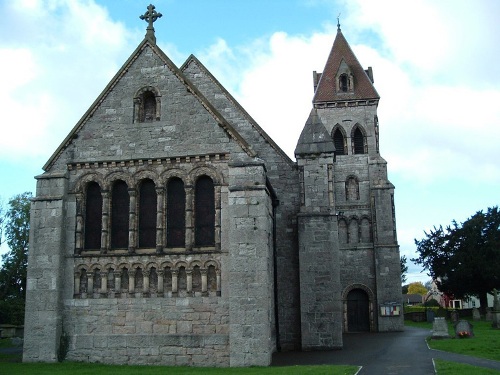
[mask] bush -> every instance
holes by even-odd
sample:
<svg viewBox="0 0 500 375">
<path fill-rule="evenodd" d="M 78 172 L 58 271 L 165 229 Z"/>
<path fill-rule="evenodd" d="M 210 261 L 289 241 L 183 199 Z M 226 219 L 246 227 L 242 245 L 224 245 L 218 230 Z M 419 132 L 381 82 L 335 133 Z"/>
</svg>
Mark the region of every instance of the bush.
<svg viewBox="0 0 500 375">
<path fill-rule="evenodd" d="M 24 325 L 25 305 L 25 301 L 16 299 L 14 300 L 0 301 L 0 324 Z"/>
</svg>

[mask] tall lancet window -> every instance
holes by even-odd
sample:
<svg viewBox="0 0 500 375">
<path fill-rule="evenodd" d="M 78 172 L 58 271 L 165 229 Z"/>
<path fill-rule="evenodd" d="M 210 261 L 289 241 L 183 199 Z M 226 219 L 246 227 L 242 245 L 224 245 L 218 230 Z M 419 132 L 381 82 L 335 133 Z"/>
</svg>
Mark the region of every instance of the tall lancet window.
<svg viewBox="0 0 500 375">
<path fill-rule="evenodd" d="M 139 248 L 152 248 L 156 246 L 156 222 L 157 198 L 155 184 L 151 179 L 145 179 L 141 181 L 139 192 Z"/>
<path fill-rule="evenodd" d="M 128 247 L 129 223 L 129 205 L 130 199 L 127 185 L 123 180 L 118 180 L 113 185 L 111 199 L 111 249 L 122 249 Z"/>
<path fill-rule="evenodd" d="M 334 133 L 333 135 L 333 139 L 336 151 L 336 155 L 345 155 L 347 154 L 345 146 L 345 138 L 340 129 L 337 128 Z"/>
<path fill-rule="evenodd" d="M 202 176 L 196 181 L 195 190 L 195 246 L 215 246 L 215 191 L 213 182 L 211 178 L 207 176 Z"/>
<path fill-rule="evenodd" d="M 173 178 L 169 180 L 167 187 L 167 247 L 185 247 L 185 220 L 186 198 L 185 190 L 183 181 L 179 178 Z"/>
<path fill-rule="evenodd" d="M 100 186 L 95 182 L 91 182 L 87 185 L 86 192 L 85 217 L 85 222 L 84 229 L 85 233 L 84 246 L 85 249 L 100 249 L 101 245 L 102 212 L 102 198 Z"/>
<path fill-rule="evenodd" d="M 366 153 L 365 144 L 365 138 L 362 132 L 359 128 L 356 128 L 353 134 L 353 148 L 354 154 L 364 154 Z"/>
</svg>

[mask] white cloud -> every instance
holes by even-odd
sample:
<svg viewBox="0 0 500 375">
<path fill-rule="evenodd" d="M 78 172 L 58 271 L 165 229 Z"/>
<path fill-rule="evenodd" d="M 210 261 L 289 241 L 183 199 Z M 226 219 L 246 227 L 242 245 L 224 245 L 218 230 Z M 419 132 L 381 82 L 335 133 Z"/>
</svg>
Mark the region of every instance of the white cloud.
<svg viewBox="0 0 500 375">
<path fill-rule="evenodd" d="M 130 33 L 122 24 L 111 21 L 105 9 L 91 1 L 75 0 L 25 1 L 0 4 L 5 22 L 0 26 L 0 33 L 13 36 L 0 42 L 0 55 L 3 67 L 0 79 L 5 89 L 0 94 L 0 111 L 3 115 L 2 123 L 6 125 L 0 140 L 0 157 L 7 159 L 38 157 L 48 158 L 62 140 L 124 61 L 134 46 L 130 44 Z"/>
</svg>

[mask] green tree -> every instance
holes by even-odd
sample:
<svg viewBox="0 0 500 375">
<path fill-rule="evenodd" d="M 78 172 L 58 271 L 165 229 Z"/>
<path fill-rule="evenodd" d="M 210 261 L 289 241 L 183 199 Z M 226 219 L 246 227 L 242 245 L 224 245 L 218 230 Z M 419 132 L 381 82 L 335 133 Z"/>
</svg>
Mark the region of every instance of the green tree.
<svg viewBox="0 0 500 375">
<path fill-rule="evenodd" d="M 10 250 L 2 256 L 2 263 L 0 271 L 0 300 L 3 301 L 19 299 L 17 300 L 25 300 L 26 288 L 27 256 L 28 252 L 30 219 L 30 201 L 32 194 L 28 192 L 16 196 L 11 199 L 8 204 L 9 206 L 4 216 L 3 231 L 7 244 Z"/>
<path fill-rule="evenodd" d="M 406 255 L 402 255 L 400 259 L 401 271 L 401 284 L 403 285 L 407 280 L 406 273 L 407 275 L 408 270 L 407 259 Z"/>
<path fill-rule="evenodd" d="M 428 291 L 422 283 L 423 282 L 413 282 L 408 285 L 408 294 L 415 294 L 426 295 Z"/>
<path fill-rule="evenodd" d="M 419 257 L 412 260 L 427 270 L 432 278 L 436 283 L 440 291 L 448 295 L 452 295 L 456 298 L 465 298 L 471 296 L 475 296 L 479 298 L 483 314 L 487 306 L 487 294 L 495 288 L 500 288 L 500 233 L 500 212 L 497 207 L 488 208 L 485 214 L 481 210 L 461 224 L 454 221 L 445 229 L 441 226 L 429 232 L 424 232 L 426 237 L 420 241 L 415 240 Z"/>
</svg>

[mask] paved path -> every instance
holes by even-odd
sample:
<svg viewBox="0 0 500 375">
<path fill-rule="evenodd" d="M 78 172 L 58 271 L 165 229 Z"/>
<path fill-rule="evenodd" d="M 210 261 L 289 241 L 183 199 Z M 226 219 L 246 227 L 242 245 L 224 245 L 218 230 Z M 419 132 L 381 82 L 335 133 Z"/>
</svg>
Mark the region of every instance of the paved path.
<svg viewBox="0 0 500 375">
<path fill-rule="evenodd" d="M 358 375 L 397 375 L 401 374 L 424 375 L 435 374 L 433 363 L 433 359 L 439 358 L 448 361 L 465 363 L 497 370 L 500 372 L 500 362 L 434 350 L 428 348 L 424 339 L 430 335 L 430 330 L 411 327 L 405 327 L 405 331 L 388 333 L 353 333 L 344 335 L 344 349 L 336 351 L 310 352 L 292 352 L 274 353 L 272 366 L 303 365 L 330 364 L 357 365 L 363 367 Z"/>
</svg>

